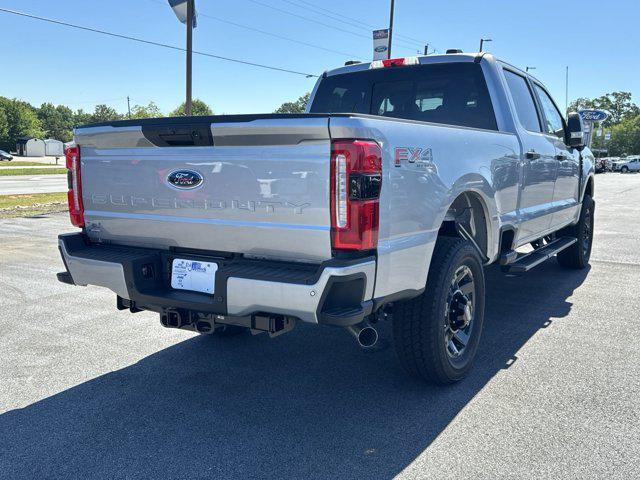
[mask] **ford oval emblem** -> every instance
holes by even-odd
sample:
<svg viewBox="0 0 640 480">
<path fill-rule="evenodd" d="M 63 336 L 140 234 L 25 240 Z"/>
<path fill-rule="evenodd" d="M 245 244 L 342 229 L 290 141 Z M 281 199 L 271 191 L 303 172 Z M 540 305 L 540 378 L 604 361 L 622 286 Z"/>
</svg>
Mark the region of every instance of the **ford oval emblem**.
<svg viewBox="0 0 640 480">
<path fill-rule="evenodd" d="M 175 170 L 168 174 L 167 178 L 167 182 L 172 186 L 179 189 L 186 190 L 194 189 L 202 185 L 204 178 L 198 171 L 182 169 L 180 170 Z"/>
<path fill-rule="evenodd" d="M 601 110 L 581 110 L 579 113 L 583 119 L 583 121 L 596 122 L 604 121 L 609 117 L 609 113 L 605 111 Z"/>
<path fill-rule="evenodd" d="M 387 51 L 388 47 L 383 45 L 381 46 L 379 46 L 375 47 L 374 51 L 378 53 L 381 53 Z"/>
</svg>

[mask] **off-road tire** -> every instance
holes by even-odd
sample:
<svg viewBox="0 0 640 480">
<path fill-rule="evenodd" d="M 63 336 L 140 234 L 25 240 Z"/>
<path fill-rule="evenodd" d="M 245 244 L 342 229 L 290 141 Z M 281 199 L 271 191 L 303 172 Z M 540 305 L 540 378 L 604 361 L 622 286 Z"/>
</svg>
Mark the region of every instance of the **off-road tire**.
<svg viewBox="0 0 640 480">
<path fill-rule="evenodd" d="M 410 375 L 424 380 L 428 382 L 442 385 L 451 384 L 464 378 L 472 368 L 475 359 L 482 330 L 484 316 L 485 284 L 482 261 L 477 251 L 471 243 L 458 238 L 440 237 L 437 241 L 432 258 L 425 290 L 419 297 L 395 304 L 393 316 L 393 334 L 396 353 L 402 366 Z M 471 270 L 475 284 L 473 315 L 474 324 L 469 334 L 469 340 L 460 358 L 454 359 L 449 356 L 446 339 L 447 325 L 446 313 L 449 303 L 452 281 L 461 266 L 466 266 Z"/>
<path fill-rule="evenodd" d="M 573 269 L 585 269 L 589 264 L 593 241 L 593 235 L 595 204 L 591 196 L 585 194 L 582 204 L 579 221 L 576 225 L 569 226 L 559 232 L 559 236 L 568 236 L 577 238 L 577 242 L 570 247 L 558 253 L 557 258 L 558 263 L 565 267 Z"/>
</svg>

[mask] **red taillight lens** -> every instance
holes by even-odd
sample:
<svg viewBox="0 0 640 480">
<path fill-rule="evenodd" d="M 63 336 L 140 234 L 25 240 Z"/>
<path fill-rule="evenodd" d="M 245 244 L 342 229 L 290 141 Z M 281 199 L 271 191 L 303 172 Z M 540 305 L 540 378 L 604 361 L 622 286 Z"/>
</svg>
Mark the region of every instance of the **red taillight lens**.
<svg viewBox="0 0 640 480">
<path fill-rule="evenodd" d="M 71 223 L 75 226 L 80 227 L 84 227 L 84 209 L 82 199 L 81 174 L 80 147 L 70 147 L 65 151 L 66 161 L 66 167 L 68 171 L 68 204 Z"/>
<path fill-rule="evenodd" d="M 403 66 L 405 63 L 405 58 L 396 58 L 394 59 L 383 60 L 382 62 L 384 67 L 387 68 L 393 66 Z"/>
<path fill-rule="evenodd" d="M 364 140 L 337 140 L 332 142 L 331 161 L 331 203 L 332 242 L 334 250 L 368 250 L 377 248 L 379 224 L 379 201 L 382 179 L 382 155 L 380 147 L 376 142 Z"/>
</svg>

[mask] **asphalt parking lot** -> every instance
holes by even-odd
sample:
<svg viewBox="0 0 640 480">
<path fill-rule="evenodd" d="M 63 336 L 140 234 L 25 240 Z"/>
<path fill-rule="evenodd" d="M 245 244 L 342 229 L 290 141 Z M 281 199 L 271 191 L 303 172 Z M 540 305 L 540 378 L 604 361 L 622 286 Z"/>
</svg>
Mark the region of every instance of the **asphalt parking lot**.
<svg viewBox="0 0 640 480">
<path fill-rule="evenodd" d="M 264 336 L 221 339 L 162 329 L 155 314 L 117 312 L 114 294 L 95 287 L 72 287 L 56 282 L 55 273 L 63 269 L 56 250 L 56 234 L 72 230 L 65 214 L 0 221 L 0 478 L 390 478 L 639 478 L 640 472 L 640 344 L 639 336 L 640 236 L 640 175 L 604 174 L 596 178 L 596 234 L 591 269 L 579 272 L 563 270 L 552 260 L 525 277 L 507 279 L 493 266 L 487 270 L 488 288 L 487 311 L 479 361 L 470 378 L 450 388 L 435 388 L 410 380 L 403 374 L 391 348 L 375 353 L 362 353 L 344 331 L 301 325 L 291 333 L 272 340 Z"/>
</svg>

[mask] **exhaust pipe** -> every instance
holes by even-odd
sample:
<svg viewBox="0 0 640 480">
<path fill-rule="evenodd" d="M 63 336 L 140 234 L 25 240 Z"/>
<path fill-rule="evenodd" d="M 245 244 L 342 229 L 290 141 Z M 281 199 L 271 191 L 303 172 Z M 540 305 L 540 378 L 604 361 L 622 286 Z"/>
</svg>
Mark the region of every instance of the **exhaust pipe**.
<svg viewBox="0 0 640 480">
<path fill-rule="evenodd" d="M 379 338 L 377 330 L 373 327 L 367 322 L 362 322 L 362 323 L 355 325 L 347 327 L 347 330 L 351 333 L 358 343 L 361 348 L 366 349 L 374 347 L 377 343 Z"/>
</svg>

